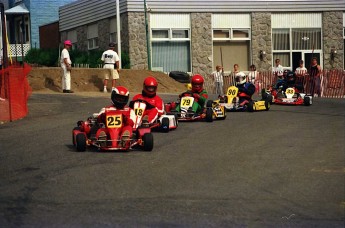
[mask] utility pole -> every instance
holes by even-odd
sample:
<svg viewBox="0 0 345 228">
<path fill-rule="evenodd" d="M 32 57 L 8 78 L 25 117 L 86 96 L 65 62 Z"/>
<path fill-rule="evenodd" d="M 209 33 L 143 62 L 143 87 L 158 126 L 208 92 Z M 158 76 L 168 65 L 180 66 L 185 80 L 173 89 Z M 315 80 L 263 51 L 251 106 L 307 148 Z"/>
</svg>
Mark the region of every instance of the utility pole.
<svg viewBox="0 0 345 228">
<path fill-rule="evenodd" d="M 144 9 L 145 21 L 146 35 L 147 51 L 148 65 L 148 69 L 151 70 L 151 54 L 150 41 L 150 37 L 148 25 L 147 13 L 147 9 L 146 0 L 144 0 Z"/>
<path fill-rule="evenodd" d="M 120 18 L 120 13 L 119 0 L 116 0 L 116 14 L 117 30 L 117 42 L 119 61 L 119 68 L 120 70 L 122 65 L 121 54 L 121 30 L 120 25 L 121 27 Z"/>
</svg>

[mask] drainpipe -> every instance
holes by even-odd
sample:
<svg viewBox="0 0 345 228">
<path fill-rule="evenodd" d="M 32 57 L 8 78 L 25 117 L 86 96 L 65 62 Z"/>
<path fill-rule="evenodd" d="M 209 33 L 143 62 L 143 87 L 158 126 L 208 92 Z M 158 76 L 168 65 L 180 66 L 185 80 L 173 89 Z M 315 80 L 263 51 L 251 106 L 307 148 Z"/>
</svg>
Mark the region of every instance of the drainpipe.
<svg viewBox="0 0 345 228">
<path fill-rule="evenodd" d="M 149 71 L 150 69 L 151 71 L 151 53 L 150 42 L 150 38 L 148 26 L 147 11 L 147 9 L 146 0 L 144 0 L 144 7 L 145 23 L 146 33 L 147 49 L 148 66 Z"/>
</svg>

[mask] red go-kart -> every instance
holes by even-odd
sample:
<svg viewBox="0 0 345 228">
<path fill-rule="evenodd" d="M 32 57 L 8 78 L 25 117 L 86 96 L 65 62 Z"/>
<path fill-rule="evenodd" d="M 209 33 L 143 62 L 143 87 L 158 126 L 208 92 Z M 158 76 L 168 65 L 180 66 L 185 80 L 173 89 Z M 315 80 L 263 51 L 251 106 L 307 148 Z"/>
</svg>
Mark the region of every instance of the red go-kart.
<svg viewBox="0 0 345 228">
<path fill-rule="evenodd" d="M 128 151 L 133 148 L 136 147 L 140 148 L 145 151 L 151 151 L 153 148 L 153 136 L 150 128 L 138 127 L 133 133 L 132 137 L 125 138 L 121 136 L 123 125 L 123 115 L 120 111 L 114 110 L 106 110 L 105 113 L 106 124 L 98 123 L 97 120 L 97 113 L 93 117 L 89 117 L 86 121 L 78 121 L 77 126 L 73 129 L 72 134 L 73 145 L 76 147 L 77 151 L 82 152 L 86 150 L 87 146 L 93 146 L 97 148 L 102 151 Z"/>
<path fill-rule="evenodd" d="M 262 91 L 262 98 L 270 101 L 270 103 L 285 105 L 300 105 L 311 106 L 313 97 L 310 95 L 308 95 L 299 91 L 298 88 L 294 87 L 289 87 L 285 89 L 281 86 L 277 89 L 275 89 L 271 87 L 264 91 Z"/>
</svg>

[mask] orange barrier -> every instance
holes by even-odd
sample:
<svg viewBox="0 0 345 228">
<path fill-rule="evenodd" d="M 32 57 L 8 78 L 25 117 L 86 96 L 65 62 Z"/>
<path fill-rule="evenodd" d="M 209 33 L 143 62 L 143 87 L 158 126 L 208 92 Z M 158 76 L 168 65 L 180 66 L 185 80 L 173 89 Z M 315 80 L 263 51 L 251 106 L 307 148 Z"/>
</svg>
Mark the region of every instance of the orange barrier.
<svg viewBox="0 0 345 228">
<path fill-rule="evenodd" d="M 32 92 L 27 79 L 27 76 L 31 69 L 30 65 L 24 64 L 24 66 L 11 66 L 5 69 L 0 70 L 0 121 L 11 121 L 19 119 L 24 117 L 28 114 L 27 101 Z"/>
</svg>

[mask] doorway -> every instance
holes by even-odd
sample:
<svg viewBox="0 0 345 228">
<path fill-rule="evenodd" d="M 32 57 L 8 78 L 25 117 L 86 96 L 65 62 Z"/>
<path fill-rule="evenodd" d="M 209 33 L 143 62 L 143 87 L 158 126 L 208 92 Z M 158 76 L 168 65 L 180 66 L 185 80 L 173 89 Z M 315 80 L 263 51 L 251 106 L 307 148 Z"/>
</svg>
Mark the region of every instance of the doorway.
<svg viewBox="0 0 345 228">
<path fill-rule="evenodd" d="M 308 52 L 293 52 L 292 55 L 292 70 L 295 71 L 298 66 L 299 68 L 299 61 L 302 60 L 304 61 L 304 66 L 307 68 L 305 69 L 310 69 L 311 63 L 311 59 L 316 56 L 318 64 L 321 65 L 321 54 L 319 53 L 311 53 L 310 51 Z"/>
</svg>

